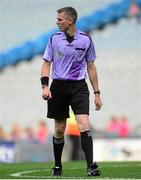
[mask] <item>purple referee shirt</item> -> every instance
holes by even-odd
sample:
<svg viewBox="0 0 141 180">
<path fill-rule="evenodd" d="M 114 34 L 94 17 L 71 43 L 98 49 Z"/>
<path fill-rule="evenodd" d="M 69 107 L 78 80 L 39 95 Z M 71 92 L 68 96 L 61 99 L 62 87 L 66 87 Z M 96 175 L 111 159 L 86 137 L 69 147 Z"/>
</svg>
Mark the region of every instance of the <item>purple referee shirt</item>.
<svg viewBox="0 0 141 180">
<path fill-rule="evenodd" d="M 47 46 L 43 55 L 43 59 L 49 62 L 52 62 L 52 79 L 67 80 L 77 80 L 86 79 L 87 77 L 87 63 L 94 61 L 96 57 L 95 48 L 93 43 L 90 37 L 83 32 L 77 30 L 74 35 L 74 39 L 70 44 L 67 40 L 67 38 L 64 32 L 59 32 L 55 34 L 52 35 L 48 42 Z"/>
</svg>

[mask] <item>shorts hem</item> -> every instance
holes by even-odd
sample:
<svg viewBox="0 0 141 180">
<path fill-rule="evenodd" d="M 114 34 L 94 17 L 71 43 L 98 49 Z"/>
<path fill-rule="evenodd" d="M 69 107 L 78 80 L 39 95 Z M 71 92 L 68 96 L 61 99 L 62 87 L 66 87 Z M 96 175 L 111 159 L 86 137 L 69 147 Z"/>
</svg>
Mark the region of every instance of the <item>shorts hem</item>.
<svg viewBox="0 0 141 180">
<path fill-rule="evenodd" d="M 51 116 L 47 115 L 47 119 L 48 118 L 59 120 L 62 120 L 70 118 L 70 116 L 64 117 L 56 117 L 58 116 L 54 117 L 56 116 Z"/>
<path fill-rule="evenodd" d="M 80 115 L 84 114 L 85 115 L 89 115 L 89 113 L 84 112 L 86 113 L 82 113 L 76 112 L 77 113 L 74 112 L 75 115 Z"/>
</svg>

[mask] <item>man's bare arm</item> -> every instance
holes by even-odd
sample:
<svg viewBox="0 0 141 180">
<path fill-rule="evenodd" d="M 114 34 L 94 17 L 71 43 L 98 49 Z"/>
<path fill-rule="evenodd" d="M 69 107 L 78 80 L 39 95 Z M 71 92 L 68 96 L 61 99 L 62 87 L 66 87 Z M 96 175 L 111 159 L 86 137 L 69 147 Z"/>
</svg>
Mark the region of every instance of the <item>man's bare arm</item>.
<svg viewBox="0 0 141 180">
<path fill-rule="evenodd" d="M 87 70 L 91 84 L 93 88 L 95 94 L 95 98 L 94 103 L 95 101 L 96 110 L 100 110 L 102 105 L 102 102 L 100 96 L 99 86 L 98 81 L 98 77 L 96 67 L 94 63 L 95 62 L 91 62 L 87 64 Z"/>
</svg>

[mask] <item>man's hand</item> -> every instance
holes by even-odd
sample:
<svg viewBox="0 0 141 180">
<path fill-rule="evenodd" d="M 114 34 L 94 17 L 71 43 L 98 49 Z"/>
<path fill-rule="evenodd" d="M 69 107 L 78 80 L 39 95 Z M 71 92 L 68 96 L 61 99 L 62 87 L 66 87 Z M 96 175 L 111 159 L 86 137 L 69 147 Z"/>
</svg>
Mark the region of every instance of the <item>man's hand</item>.
<svg viewBox="0 0 141 180">
<path fill-rule="evenodd" d="M 95 110 L 100 110 L 102 105 L 102 102 L 99 94 L 97 94 L 96 93 L 94 102 L 95 104 L 95 108 L 96 106 Z"/>
<path fill-rule="evenodd" d="M 44 100 L 48 100 L 48 99 L 52 98 L 51 92 L 48 86 L 45 86 L 43 89 L 42 93 L 42 97 Z"/>
</svg>

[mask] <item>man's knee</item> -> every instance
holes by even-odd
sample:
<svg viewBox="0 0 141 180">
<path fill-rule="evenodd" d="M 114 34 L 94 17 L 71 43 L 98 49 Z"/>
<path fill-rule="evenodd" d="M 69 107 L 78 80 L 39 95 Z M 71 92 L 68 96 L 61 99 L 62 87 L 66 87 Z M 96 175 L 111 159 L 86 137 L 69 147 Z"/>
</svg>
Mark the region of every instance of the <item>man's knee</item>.
<svg viewBox="0 0 141 180">
<path fill-rule="evenodd" d="M 80 130 L 80 132 L 88 131 L 89 129 L 89 122 L 88 115 L 76 115 L 76 118 L 79 130 Z"/>
<path fill-rule="evenodd" d="M 55 130 L 55 134 L 58 136 L 63 136 L 65 131 L 65 127 L 59 126 L 61 127 L 56 127 Z"/>
<path fill-rule="evenodd" d="M 66 127 L 66 121 L 65 120 L 61 122 L 55 121 L 55 137 L 60 138 L 61 138 L 65 135 L 64 134 Z"/>
<path fill-rule="evenodd" d="M 80 132 L 88 131 L 89 129 L 89 124 L 87 123 L 79 123 L 78 125 Z"/>
</svg>

